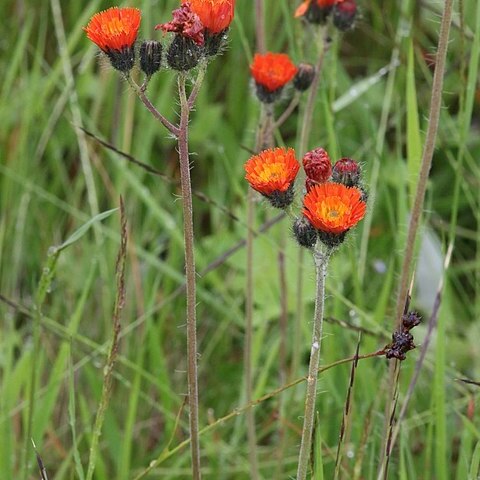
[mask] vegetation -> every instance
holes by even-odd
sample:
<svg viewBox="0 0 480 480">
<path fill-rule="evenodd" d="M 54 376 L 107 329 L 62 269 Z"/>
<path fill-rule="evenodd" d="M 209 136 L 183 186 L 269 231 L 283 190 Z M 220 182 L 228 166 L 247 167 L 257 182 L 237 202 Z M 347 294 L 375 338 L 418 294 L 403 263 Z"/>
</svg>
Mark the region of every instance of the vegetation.
<svg viewBox="0 0 480 480">
<path fill-rule="evenodd" d="M 5 0 L 0 66 L 3 73 L 0 96 L 0 477 L 6 479 L 38 479 L 37 450 L 49 479 L 85 479 L 94 446 L 95 480 L 155 478 L 192 479 L 186 399 L 187 375 L 183 217 L 180 200 L 180 170 L 175 139 L 153 119 L 124 80 L 87 39 L 82 29 L 94 13 L 113 4 L 99 1 L 78 2 Z M 467 0 L 456 1 L 444 77 L 443 104 L 415 254 L 410 309 L 420 311 L 424 321 L 412 332 L 417 346 L 393 373 L 393 360 L 372 356 L 390 342 L 396 326 L 396 305 L 407 233 L 429 120 L 431 96 L 443 2 L 430 0 L 393 2 L 357 0 L 361 13 L 353 31 L 334 32 L 325 56 L 307 148 L 324 147 L 334 160 L 348 156 L 360 162 L 369 194 L 367 216 L 329 260 L 311 478 L 375 479 L 386 460 L 384 444 L 390 432 L 396 439 L 387 470 L 379 478 L 474 480 L 480 473 L 479 383 L 480 293 L 480 101 L 478 78 L 480 51 L 480 4 Z M 244 361 L 247 212 L 248 192 L 244 164 L 255 149 L 260 112 L 249 72 L 256 45 L 254 2 L 238 0 L 226 50 L 210 64 L 190 118 L 189 138 L 195 226 L 200 443 L 203 479 L 252 479 L 246 415 L 253 404 L 259 479 L 296 478 L 315 296 L 315 269 L 311 255 L 305 252 L 299 291 L 299 249 L 291 232 L 291 217 L 276 221 L 278 213 L 266 201 L 256 201 L 254 213 L 253 270 L 252 405 L 246 399 Z M 298 0 L 265 0 L 267 49 L 289 54 L 295 64 L 318 61 L 313 32 L 293 16 Z M 152 78 L 147 93 L 155 105 L 170 121 L 178 121 L 176 76 L 165 68 Z M 141 1 L 135 5 L 143 11 L 140 38 L 167 39 L 153 27 L 169 20 L 178 0 Z M 275 144 L 301 150 L 301 128 L 308 92 L 288 120 L 275 131 Z M 290 87 L 274 110 L 280 115 L 294 94 Z M 121 196 L 123 200 L 126 235 L 122 235 Z M 101 423 L 95 422 L 99 406 L 106 411 Z M 98 445 L 94 442 L 96 425 L 101 427 Z"/>
</svg>

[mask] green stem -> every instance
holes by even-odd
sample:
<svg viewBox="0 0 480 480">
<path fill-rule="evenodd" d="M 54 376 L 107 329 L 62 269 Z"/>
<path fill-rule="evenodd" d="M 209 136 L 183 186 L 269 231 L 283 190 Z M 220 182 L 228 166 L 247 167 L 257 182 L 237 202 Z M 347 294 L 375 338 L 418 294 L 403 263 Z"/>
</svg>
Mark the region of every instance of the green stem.
<svg viewBox="0 0 480 480">
<path fill-rule="evenodd" d="M 318 243 L 313 255 L 315 264 L 316 274 L 316 288 L 315 309 L 313 327 L 312 342 L 308 375 L 307 380 L 307 388 L 305 402 L 304 420 L 296 480 L 305 480 L 307 475 L 311 447 L 312 437 L 315 415 L 316 393 L 317 385 L 317 375 L 320 358 L 324 311 L 325 287 L 325 283 L 328 263 L 331 252 L 330 250 L 320 250 Z"/>
<path fill-rule="evenodd" d="M 193 213 L 192 195 L 188 146 L 188 127 L 190 108 L 186 95 L 185 82 L 185 75 L 180 74 L 178 78 L 178 87 L 181 110 L 178 140 L 181 181 L 182 202 L 184 221 L 184 235 L 186 283 L 187 319 L 187 337 L 188 391 L 189 413 L 191 444 L 192 476 L 193 480 L 199 480 L 201 477 L 199 433 L 198 402 L 197 348 L 196 325 L 196 290 L 194 244 Z"/>
<path fill-rule="evenodd" d="M 141 87 L 131 78 L 130 74 L 125 74 L 124 78 L 129 84 L 147 109 L 172 135 L 178 138 L 179 134 L 180 134 L 179 127 L 173 124 L 157 110 L 145 93 L 145 90 Z"/>
<path fill-rule="evenodd" d="M 315 74 L 309 92 L 304 112 L 302 121 L 299 145 L 297 151 L 298 157 L 301 158 L 305 155 L 308 147 L 312 124 L 315 101 L 317 95 L 325 57 L 327 51 L 329 47 L 329 43 L 326 39 L 328 35 L 328 29 L 322 26 L 319 31 L 318 58 L 315 70 Z M 299 362 L 301 347 L 303 324 L 303 315 L 304 311 L 303 302 L 303 282 L 304 260 L 305 256 L 303 248 L 300 248 L 298 253 L 297 270 L 297 284 L 296 301 L 295 332 L 293 348 L 292 375 L 296 375 L 299 367 Z"/>
</svg>

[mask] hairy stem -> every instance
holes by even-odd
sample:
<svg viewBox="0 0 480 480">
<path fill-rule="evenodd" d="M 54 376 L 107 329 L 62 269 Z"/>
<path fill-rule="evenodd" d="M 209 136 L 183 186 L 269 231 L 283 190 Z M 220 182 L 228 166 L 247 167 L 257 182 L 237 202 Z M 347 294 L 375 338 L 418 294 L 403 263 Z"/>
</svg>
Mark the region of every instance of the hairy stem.
<svg viewBox="0 0 480 480">
<path fill-rule="evenodd" d="M 316 288 L 315 309 L 313 325 L 312 343 L 307 381 L 307 388 L 305 402 L 304 420 L 296 480 L 305 480 L 307 476 L 310 454 L 315 414 L 317 379 L 317 373 L 320 359 L 324 312 L 325 284 L 328 263 L 331 252 L 319 249 L 318 244 L 313 254 L 315 263 L 316 275 Z"/>
<path fill-rule="evenodd" d="M 297 151 L 299 159 L 303 157 L 307 150 L 310 136 L 316 96 L 317 96 L 320 78 L 322 73 L 325 56 L 330 44 L 327 39 L 328 35 L 328 30 L 322 27 L 319 32 L 318 58 L 315 70 L 315 74 L 309 92 L 303 116 L 301 128 L 299 145 Z M 304 249 L 300 248 L 298 253 L 297 270 L 297 288 L 296 303 L 295 333 L 293 349 L 292 375 L 296 375 L 298 370 L 302 336 L 301 336 L 303 321 L 303 291 Z"/>
<path fill-rule="evenodd" d="M 178 138 L 180 133 L 179 128 L 175 125 L 171 123 L 168 119 L 161 114 L 151 102 L 145 93 L 144 88 L 140 87 L 131 77 L 128 73 L 124 77 L 139 98 L 150 113 L 173 135 Z"/>
<path fill-rule="evenodd" d="M 179 97 L 181 109 L 178 142 L 181 179 L 182 202 L 184 222 L 184 237 L 186 280 L 187 326 L 188 400 L 191 443 L 192 479 L 197 480 L 201 479 L 200 461 L 198 402 L 197 353 L 196 322 L 196 292 L 195 269 L 193 216 L 192 194 L 188 145 L 188 126 L 190 109 L 186 95 L 185 82 L 185 75 L 179 74 L 178 81 Z"/>
</svg>

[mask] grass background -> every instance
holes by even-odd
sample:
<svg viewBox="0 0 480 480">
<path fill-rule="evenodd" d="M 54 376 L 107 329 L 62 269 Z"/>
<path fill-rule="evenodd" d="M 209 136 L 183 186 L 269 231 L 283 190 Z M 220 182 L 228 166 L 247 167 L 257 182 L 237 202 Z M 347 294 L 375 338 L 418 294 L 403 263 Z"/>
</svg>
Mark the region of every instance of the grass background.
<svg viewBox="0 0 480 480">
<path fill-rule="evenodd" d="M 187 437 L 187 413 L 181 409 L 186 389 L 184 297 L 172 295 L 183 281 L 183 238 L 179 188 L 147 173 L 82 134 L 80 125 L 178 181 L 179 174 L 174 142 L 150 117 L 121 79 L 101 60 L 81 30 L 92 14 L 112 3 L 4 0 L 0 54 L 0 208 L 0 473 L 4 479 L 39 478 L 28 431 L 34 440 L 52 479 L 83 478 L 88 459 L 92 427 L 101 392 L 105 358 L 112 333 L 112 315 L 115 298 L 115 259 L 120 243 L 118 211 L 97 221 L 60 254 L 53 277 L 48 264 L 49 247 L 62 244 L 73 232 L 100 213 L 119 207 L 119 194 L 125 198 L 128 222 L 127 297 L 113 395 L 106 414 L 95 479 L 132 479 L 168 446 L 172 448 Z M 359 1 L 361 17 L 354 32 L 334 36 L 317 99 L 310 147 L 325 146 L 334 159 L 349 155 L 362 163 L 371 194 L 370 222 L 363 222 L 333 259 L 327 283 L 327 316 L 346 321 L 352 326 L 327 323 L 323 346 L 322 365 L 355 354 L 359 326 L 369 331 L 362 336 L 361 354 L 381 348 L 391 335 L 397 278 L 426 125 L 442 1 Z M 477 479 L 480 457 L 478 387 L 458 382 L 459 377 L 480 380 L 480 263 L 479 198 L 480 166 L 478 63 L 480 44 L 480 8 L 471 0 L 456 3 L 445 81 L 444 105 L 427 199 L 412 304 L 429 320 L 447 245 L 454 241 L 453 261 L 448 269 L 438 324 L 391 462 L 389 479 Z M 192 180 L 195 187 L 238 217 L 236 221 L 212 204 L 195 199 L 197 270 L 201 271 L 245 236 L 246 185 L 242 166 L 253 146 L 259 108 L 251 91 L 248 67 L 254 48 L 253 2 L 239 0 L 226 52 L 211 64 L 191 122 Z M 217 268 L 198 278 L 198 317 L 201 426 L 207 425 L 244 404 L 242 367 L 244 319 L 245 252 L 241 249 Z M 279 334 L 280 298 L 287 294 L 289 311 L 288 339 L 295 337 L 297 251 L 287 219 L 255 239 L 255 359 L 255 397 L 279 387 Z M 342 478 L 375 478 L 380 459 L 388 363 L 382 358 L 360 362 L 353 391 L 351 421 L 345 437 Z M 302 384 L 255 407 L 262 478 L 286 478 L 295 474 L 304 392 Z M 350 374 L 349 365 L 334 368 L 320 377 L 315 478 L 333 478 L 336 450 Z M 201 436 L 204 478 L 247 479 L 249 474 L 245 419 L 239 415 Z M 268 49 L 289 53 L 295 61 L 314 61 L 316 54 L 307 30 L 291 17 L 297 1 L 266 0 Z M 308 260 L 304 272 L 305 321 L 301 330 L 302 350 L 296 360 L 289 341 L 287 355 L 289 379 L 305 375 L 308 358 L 314 275 Z M 173 120 L 178 112 L 173 72 L 160 71 L 147 90 L 158 109 Z M 134 1 L 143 11 L 141 38 L 159 37 L 152 26 L 168 19 L 177 1 Z M 154 469 L 148 478 L 189 478 L 189 449 L 184 447 Z M 295 147 L 302 107 L 277 134 L 277 143 Z M 402 363 L 400 406 L 419 354 L 417 349 Z M 280 287 L 279 251 L 286 255 L 287 291 Z M 257 226 L 277 213 L 261 202 L 257 211 Z M 414 332 L 419 345 L 425 334 L 425 325 Z"/>
</svg>

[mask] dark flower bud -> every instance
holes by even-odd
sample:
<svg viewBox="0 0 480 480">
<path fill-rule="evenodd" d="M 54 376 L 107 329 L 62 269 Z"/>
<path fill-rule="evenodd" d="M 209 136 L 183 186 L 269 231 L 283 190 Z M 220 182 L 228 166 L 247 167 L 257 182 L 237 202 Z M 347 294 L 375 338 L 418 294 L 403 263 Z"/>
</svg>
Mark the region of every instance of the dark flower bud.
<svg viewBox="0 0 480 480">
<path fill-rule="evenodd" d="M 307 90 L 311 85 L 315 75 L 315 67 L 311 64 L 306 63 L 302 63 L 298 66 L 298 70 L 293 80 L 293 84 L 296 90 L 302 92 Z"/>
<path fill-rule="evenodd" d="M 202 47 L 198 46 L 192 39 L 176 34 L 167 52 L 167 62 L 170 67 L 171 68 L 178 71 L 187 71 L 197 66 L 200 60 L 202 53 Z"/>
<path fill-rule="evenodd" d="M 358 185 L 360 181 L 360 167 L 358 163 L 353 160 L 349 158 L 342 158 L 336 162 L 333 168 L 332 179 L 334 182 L 343 184 L 349 187 Z"/>
<path fill-rule="evenodd" d="M 404 330 L 409 331 L 413 328 L 417 326 L 421 323 L 421 316 L 417 313 L 419 312 L 411 311 L 413 312 L 409 312 L 402 317 L 402 322 Z"/>
<path fill-rule="evenodd" d="M 140 48 L 140 65 L 141 69 L 147 76 L 151 76 L 159 70 L 161 66 L 162 54 L 162 46 L 160 42 L 156 41 L 144 41 Z"/>
<path fill-rule="evenodd" d="M 408 332 L 403 332 L 395 331 L 392 336 L 392 342 L 384 348 L 386 358 L 388 359 L 395 358 L 402 361 L 406 359 L 406 353 L 411 350 L 416 348 L 414 343 L 414 339 L 412 334 Z"/>
<path fill-rule="evenodd" d="M 355 20 L 357 13 L 357 6 L 355 0 L 345 0 L 342 2 L 336 4 L 333 10 L 333 22 L 336 28 L 342 31 L 346 31 L 353 28 Z"/>
<path fill-rule="evenodd" d="M 295 219 L 293 226 L 293 232 L 296 239 L 300 246 L 307 248 L 313 248 L 317 240 L 317 231 L 310 223 L 305 217 Z"/>
<path fill-rule="evenodd" d="M 307 152 L 303 158 L 303 165 L 307 177 L 317 184 L 319 184 L 327 182 L 331 176 L 332 172 L 332 167 L 330 158 L 327 152 L 322 148 L 318 148 L 308 152 Z"/>
</svg>

